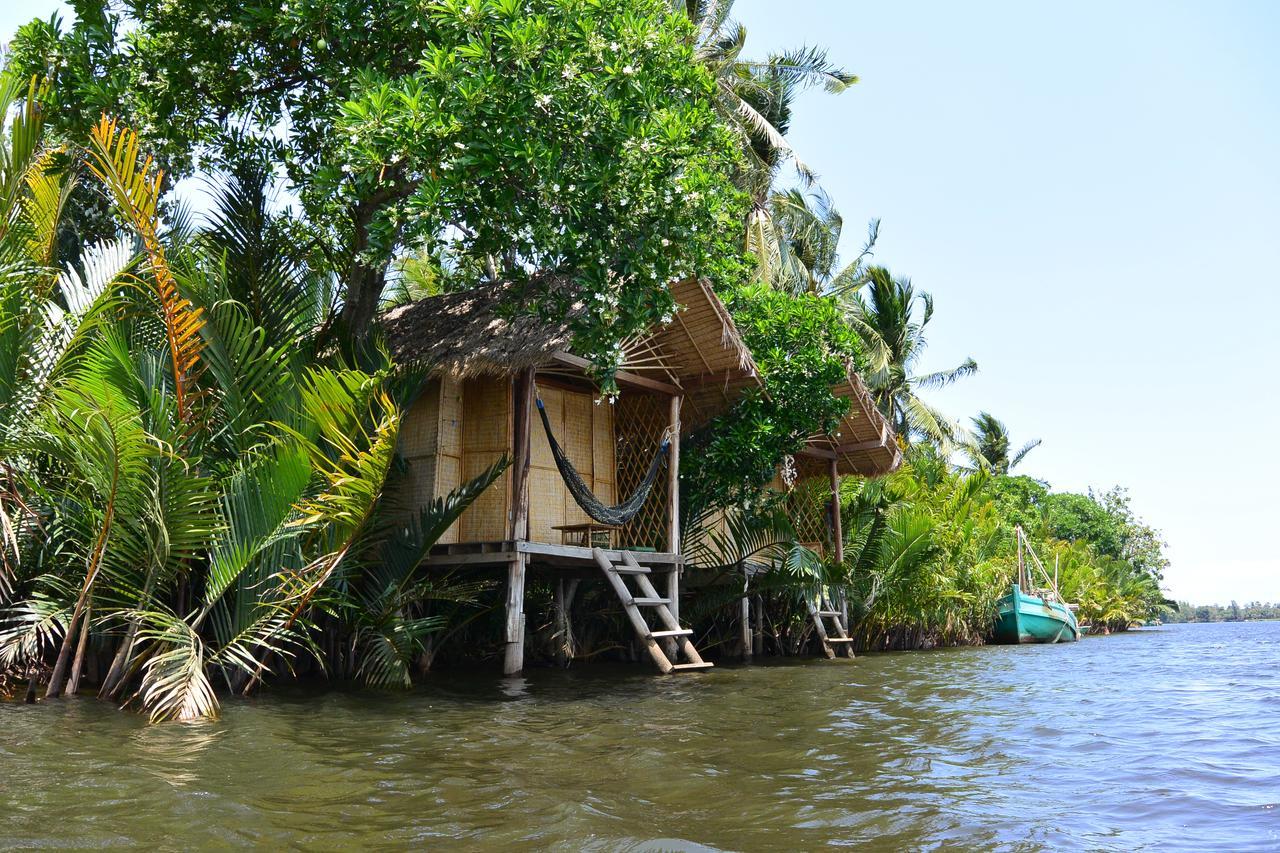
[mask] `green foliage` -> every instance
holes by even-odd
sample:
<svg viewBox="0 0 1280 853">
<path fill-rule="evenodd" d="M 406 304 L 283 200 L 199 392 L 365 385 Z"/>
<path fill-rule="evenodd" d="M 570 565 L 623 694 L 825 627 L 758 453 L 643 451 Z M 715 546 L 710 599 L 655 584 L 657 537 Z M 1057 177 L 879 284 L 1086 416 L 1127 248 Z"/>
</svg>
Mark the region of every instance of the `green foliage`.
<svg viewBox="0 0 1280 853">
<path fill-rule="evenodd" d="M 934 443 L 948 450 L 969 440 L 964 429 L 923 400 L 918 391 L 942 388 L 977 371 L 977 364 L 971 357 L 954 369 L 918 375 L 917 369 L 927 343 L 926 330 L 935 312 L 932 296 L 926 292 L 916 292 L 909 279 L 895 277 L 884 267 L 872 266 L 866 272 L 867 287 L 846 295 L 847 317 L 865 345 L 868 358 L 867 384 L 879 408 L 904 442 L 922 440 Z"/>
<path fill-rule="evenodd" d="M 56 269 L 45 236 L 55 232 L 61 208 L 51 184 L 69 185 L 74 176 L 56 173 L 33 101 L 7 125 L 0 181 L 11 190 L 9 227 L 0 232 L 0 352 L 6 380 L 0 387 L 0 470 L 5 471 L 0 582 L 0 662 L 6 670 L 37 669 L 53 660 L 46 696 L 77 692 L 86 654 L 112 655 L 100 695 L 139 704 L 154 720 L 206 718 L 217 714 L 217 683 L 241 691 L 310 657 L 323 667 L 321 616 L 340 646 L 354 650 L 343 671 L 379 683 L 406 683 L 407 663 L 437 621 L 405 615 L 423 589 L 414 574 L 431 543 L 501 471 L 500 465 L 427 509 L 402 532 L 395 560 L 382 544 L 395 521 L 379 508 L 394 459 L 400 418 L 386 370 L 358 371 L 317 358 L 315 337 L 328 282 L 297 261 L 261 202 L 262 179 L 230 184 L 210 228 L 184 239 L 182 230 L 164 229 L 155 209 L 154 173 L 126 145 L 98 146 L 98 174 L 115 191 L 129 227 L 145 241 L 149 264 L 137 266 L 129 240 L 89 247 L 79 269 Z M 393 642 L 401 657 L 390 657 L 379 637 Z M 385 583 L 391 567 L 401 572 L 398 586 Z"/>
<path fill-rule="evenodd" d="M 792 295 L 761 285 L 748 285 L 730 293 L 728 305 L 741 335 L 754 356 L 763 382 L 763 391 L 751 391 L 728 412 L 714 420 L 690 440 L 691 452 L 682 456 L 682 480 L 688 512 L 692 514 L 749 500 L 773 478 L 784 457 L 798 451 L 811 434 L 833 432 L 848 409 L 848 401 L 834 396 L 830 388 L 845 380 L 850 365 L 857 366 L 862 362 L 861 346 L 831 298 L 805 293 Z"/>
<path fill-rule="evenodd" d="M 241 172 L 270 164 L 284 171 L 301 201 L 311 237 L 343 284 L 342 327 L 361 335 L 375 314 L 389 264 L 403 249 L 444 255 L 458 282 L 469 285 L 484 277 L 569 281 L 570 289 L 537 294 L 536 307 L 560 317 L 575 303 L 576 351 L 594 360 L 606 391 L 612 391 L 620 341 L 673 313 L 667 282 L 697 273 L 729 286 L 746 277 L 739 241 L 748 201 L 732 184 L 742 156 L 737 139 L 716 117 L 714 79 L 694 57 L 694 27 L 661 0 L 601 3 L 584 0 L 445 0 L 417 3 L 242 3 L 183 0 L 162 4 L 132 0 L 123 6 L 136 23 L 113 59 L 124 76 L 84 93 L 80 111 L 125 109 L 168 167 L 183 175 L 202 157 Z M 21 48 L 24 67 L 79 50 L 80 30 L 62 36 L 33 25 Z"/>
</svg>

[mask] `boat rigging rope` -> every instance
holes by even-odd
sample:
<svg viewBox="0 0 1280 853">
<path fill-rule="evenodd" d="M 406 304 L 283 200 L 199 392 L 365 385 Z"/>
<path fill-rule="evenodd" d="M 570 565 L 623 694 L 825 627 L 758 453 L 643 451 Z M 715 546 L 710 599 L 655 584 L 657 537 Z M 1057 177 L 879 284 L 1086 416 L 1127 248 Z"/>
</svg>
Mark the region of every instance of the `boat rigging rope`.
<svg viewBox="0 0 1280 853">
<path fill-rule="evenodd" d="M 670 444 L 669 434 L 670 428 L 664 433 L 660 446 L 639 486 L 627 500 L 614 506 L 605 505 L 597 498 L 567 457 L 555 438 L 543 402 L 539 396 L 536 403 L 554 460 L 564 482 L 575 501 L 592 519 L 603 524 L 622 525 L 631 520 L 641 509 L 656 482 L 663 458 L 667 455 Z"/>
</svg>

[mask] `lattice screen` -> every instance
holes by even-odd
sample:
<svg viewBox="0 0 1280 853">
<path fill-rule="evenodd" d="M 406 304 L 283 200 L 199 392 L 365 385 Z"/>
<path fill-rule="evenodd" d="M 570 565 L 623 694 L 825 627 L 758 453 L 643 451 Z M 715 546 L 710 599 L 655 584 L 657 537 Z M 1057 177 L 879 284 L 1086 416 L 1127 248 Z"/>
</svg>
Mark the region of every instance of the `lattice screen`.
<svg viewBox="0 0 1280 853">
<path fill-rule="evenodd" d="M 830 494 L 829 484 L 821 478 L 812 478 L 798 482 L 787 497 L 788 515 L 795 529 L 800 543 L 817 550 L 825 550 L 831 543 Z"/>
<path fill-rule="evenodd" d="M 617 500 L 621 502 L 631 495 L 641 482 L 658 448 L 669 421 L 669 400 L 665 397 L 630 391 L 621 395 L 616 403 L 614 426 L 617 443 Z M 668 477 L 664 468 L 641 510 L 620 532 L 621 547 L 646 547 L 667 551 L 667 513 Z"/>
</svg>

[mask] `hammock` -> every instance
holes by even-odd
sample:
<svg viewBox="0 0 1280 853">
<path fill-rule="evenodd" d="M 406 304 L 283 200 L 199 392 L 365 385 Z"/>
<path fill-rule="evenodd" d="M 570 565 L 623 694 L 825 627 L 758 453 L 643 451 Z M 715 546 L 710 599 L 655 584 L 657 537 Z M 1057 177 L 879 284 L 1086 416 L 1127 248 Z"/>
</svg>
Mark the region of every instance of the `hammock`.
<svg viewBox="0 0 1280 853">
<path fill-rule="evenodd" d="M 662 460 L 666 456 L 670 442 L 668 438 L 664 438 L 643 479 L 633 494 L 623 503 L 613 506 L 608 506 L 599 501 L 566 456 L 554 437 L 550 423 L 542 401 L 539 397 L 536 402 L 554 460 L 564 482 L 575 501 L 592 519 L 603 524 L 622 525 L 631 520 L 639 511 L 645 502 L 657 478 Z"/>
</svg>

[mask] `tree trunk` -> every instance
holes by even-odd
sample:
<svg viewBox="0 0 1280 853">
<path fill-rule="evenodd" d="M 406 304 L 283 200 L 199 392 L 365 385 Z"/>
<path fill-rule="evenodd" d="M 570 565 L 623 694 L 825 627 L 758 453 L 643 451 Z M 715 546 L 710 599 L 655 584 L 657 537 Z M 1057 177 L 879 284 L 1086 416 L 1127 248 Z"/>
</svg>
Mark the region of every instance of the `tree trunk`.
<svg viewBox="0 0 1280 853">
<path fill-rule="evenodd" d="M 90 634 L 90 627 L 92 612 L 92 601 L 90 600 L 86 605 L 75 656 L 67 686 L 64 695 L 74 695 L 78 692 L 81 676 L 83 672 L 85 655 Z"/>
</svg>

